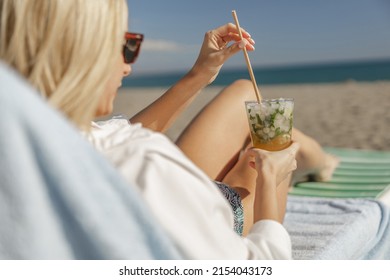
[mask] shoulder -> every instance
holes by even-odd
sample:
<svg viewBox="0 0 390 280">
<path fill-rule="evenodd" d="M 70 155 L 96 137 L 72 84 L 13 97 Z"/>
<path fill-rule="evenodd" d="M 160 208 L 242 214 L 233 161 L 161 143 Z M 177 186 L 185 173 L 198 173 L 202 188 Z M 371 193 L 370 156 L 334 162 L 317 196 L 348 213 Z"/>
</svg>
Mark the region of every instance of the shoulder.
<svg viewBox="0 0 390 280">
<path fill-rule="evenodd" d="M 185 156 L 180 150 L 169 138 L 162 134 L 143 127 L 140 123 L 133 124 L 124 119 L 110 119 L 110 120 L 93 123 L 91 131 L 86 135 L 88 140 L 100 151 L 107 156 L 110 160 L 114 162 L 116 166 L 121 165 L 125 162 L 135 161 L 142 162 L 149 159 L 174 162 L 185 162 L 186 165 L 191 164 Z"/>
<path fill-rule="evenodd" d="M 153 143 L 152 147 L 158 143 L 164 143 L 170 146 L 169 140 L 164 135 L 152 131 L 146 128 L 142 127 L 142 125 L 138 123 L 134 124 L 125 119 L 112 119 L 104 121 L 94 122 L 93 121 L 91 130 L 86 135 L 87 139 L 98 149 L 102 151 L 126 146 L 127 148 L 144 146 Z"/>
</svg>

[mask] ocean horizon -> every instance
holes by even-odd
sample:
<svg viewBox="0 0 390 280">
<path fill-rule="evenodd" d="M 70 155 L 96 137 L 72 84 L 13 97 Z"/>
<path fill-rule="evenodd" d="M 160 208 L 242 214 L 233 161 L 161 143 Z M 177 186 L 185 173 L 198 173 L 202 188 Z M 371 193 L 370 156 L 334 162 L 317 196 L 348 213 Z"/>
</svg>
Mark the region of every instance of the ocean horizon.
<svg viewBox="0 0 390 280">
<path fill-rule="evenodd" d="M 375 81 L 390 80 L 390 59 L 385 60 L 363 61 L 313 64 L 280 66 L 258 67 L 254 67 L 253 70 L 257 83 L 263 85 L 317 83 L 336 83 L 352 81 L 360 81 L 364 82 Z M 127 88 L 132 87 L 167 87 L 172 85 L 180 79 L 186 72 L 176 72 L 153 74 L 146 74 L 130 76 L 123 79 L 122 86 Z M 217 86 L 225 86 L 233 82 L 238 79 L 250 79 L 247 68 L 231 69 L 222 69 L 217 79 L 211 84 Z"/>
</svg>

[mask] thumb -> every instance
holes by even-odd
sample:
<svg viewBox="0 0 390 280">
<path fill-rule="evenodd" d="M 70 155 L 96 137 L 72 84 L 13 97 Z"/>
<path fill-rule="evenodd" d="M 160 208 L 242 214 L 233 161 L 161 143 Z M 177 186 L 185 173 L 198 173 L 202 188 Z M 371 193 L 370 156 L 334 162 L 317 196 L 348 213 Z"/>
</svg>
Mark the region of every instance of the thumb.
<svg viewBox="0 0 390 280">
<path fill-rule="evenodd" d="M 249 44 L 246 40 L 247 39 L 243 39 L 243 40 L 237 42 L 233 44 L 227 48 L 224 49 L 225 55 L 225 56 L 230 57 L 242 50 Z"/>
</svg>

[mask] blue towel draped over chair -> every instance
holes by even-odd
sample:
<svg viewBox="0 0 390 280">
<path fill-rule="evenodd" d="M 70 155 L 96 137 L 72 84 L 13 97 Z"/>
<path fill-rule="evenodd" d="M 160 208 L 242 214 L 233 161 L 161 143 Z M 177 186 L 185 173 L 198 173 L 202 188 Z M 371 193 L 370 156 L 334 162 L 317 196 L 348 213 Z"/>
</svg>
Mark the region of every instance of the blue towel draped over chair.
<svg viewBox="0 0 390 280">
<path fill-rule="evenodd" d="M 153 218 L 138 192 L 132 186 L 128 185 L 110 164 L 96 152 L 60 114 L 48 106 L 30 86 L 4 65 L 0 63 L 0 243 L 0 259 L 174 259 L 180 257 L 173 244 Z"/>
</svg>

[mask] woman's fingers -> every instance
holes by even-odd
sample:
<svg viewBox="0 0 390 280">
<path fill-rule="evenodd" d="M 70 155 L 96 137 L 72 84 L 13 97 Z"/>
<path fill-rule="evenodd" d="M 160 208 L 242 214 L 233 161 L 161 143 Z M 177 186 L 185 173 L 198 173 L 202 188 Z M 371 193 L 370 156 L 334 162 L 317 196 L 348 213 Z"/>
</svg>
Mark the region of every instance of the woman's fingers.
<svg viewBox="0 0 390 280">
<path fill-rule="evenodd" d="M 267 166 L 276 173 L 280 173 L 283 177 L 293 171 L 297 168 L 296 155 L 299 148 L 299 144 L 297 142 L 293 142 L 289 147 L 285 149 L 280 151 L 276 151 L 272 152 L 264 150 L 254 148 L 248 149 L 247 153 L 254 159 L 249 162 L 250 166 L 260 171 L 261 168 Z"/>
<path fill-rule="evenodd" d="M 300 146 L 298 142 L 294 141 L 292 141 L 292 144 L 286 149 L 290 150 L 295 156 L 297 152 L 298 151 Z"/>
<path fill-rule="evenodd" d="M 228 35 L 221 37 L 223 41 L 223 42 L 228 43 L 232 41 L 239 42 L 242 40 L 238 34 L 230 33 Z M 252 45 L 253 46 L 255 45 L 255 41 L 251 38 L 244 38 L 244 41 L 248 44 Z"/>
<path fill-rule="evenodd" d="M 236 25 L 232 24 L 233 23 L 229 23 L 207 32 L 213 36 L 211 37 L 215 36 L 217 41 L 220 48 L 223 48 L 227 46 L 229 42 L 234 42 L 236 43 L 230 46 L 234 52 L 238 49 L 243 49 L 245 46 L 249 52 L 255 49 L 254 47 L 255 41 L 252 39 L 250 34 L 242 28 L 240 28 L 243 39 L 242 40 L 237 29 Z"/>
<path fill-rule="evenodd" d="M 202 46 L 198 57 L 191 71 L 197 74 L 201 73 L 203 77 L 209 76 L 208 83 L 212 82 L 218 74 L 221 67 L 228 59 L 244 48 L 249 51 L 254 50 L 254 40 L 250 38 L 250 34 L 241 28 L 243 39 L 241 40 L 235 24 L 229 23 L 207 32 L 206 32 Z"/>
<path fill-rule="evenodd" d="M 235 24 L 231 23 L 228 23 L 213 30 L 221 37 L 227 36 L 229 33 L 236 34 L 239 36 L 238 30 Z M 240 28 L 243 38 L 250 38 L 251 36 L 245 29 L 241 28 Z"/>
</svg>

